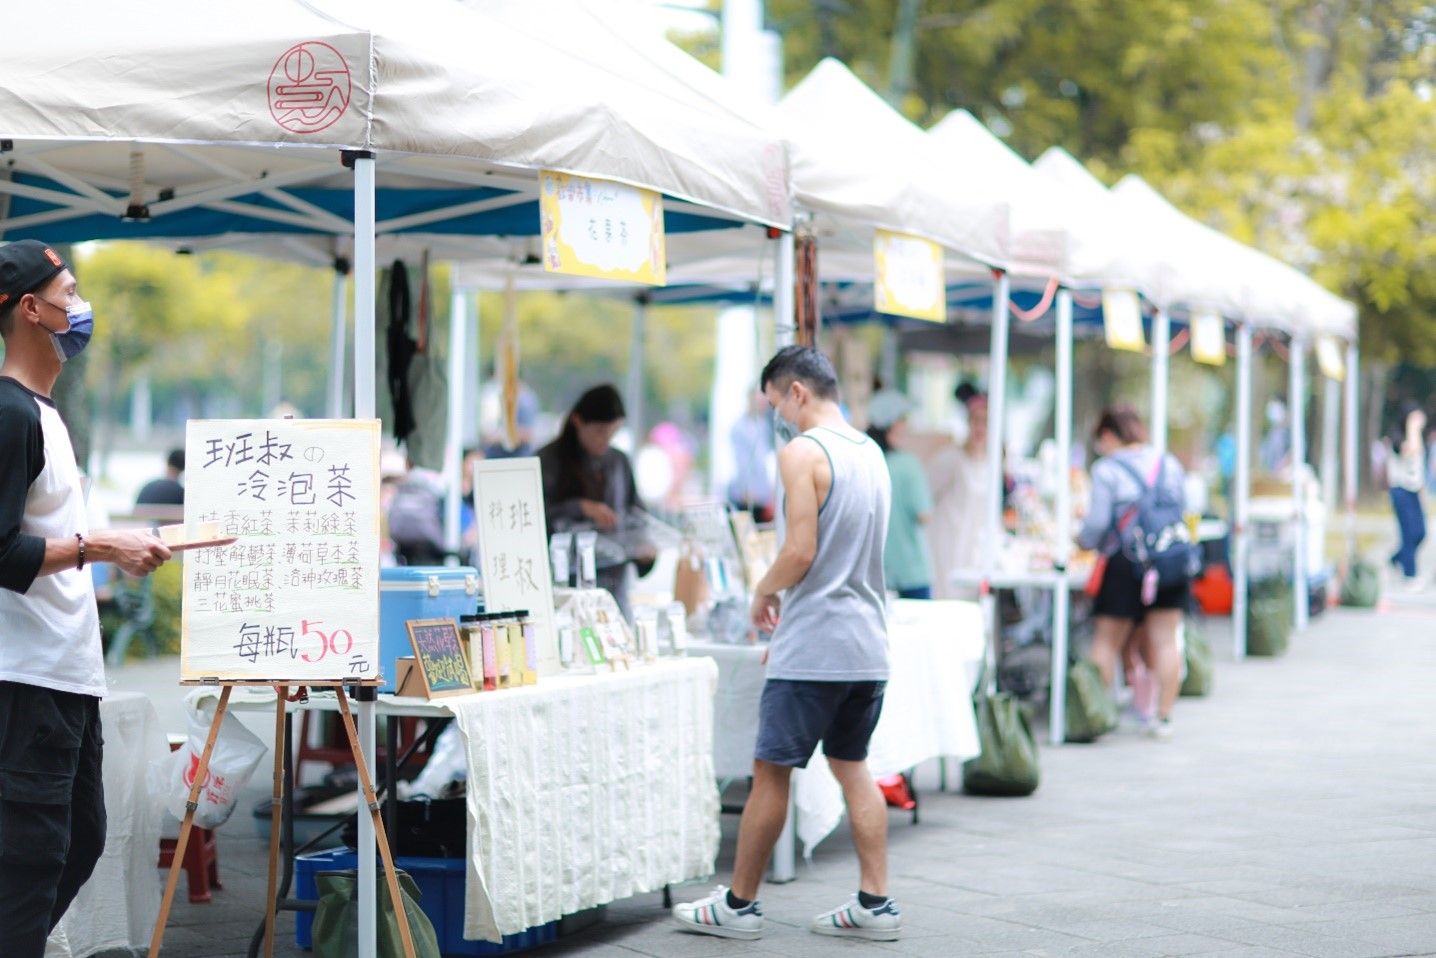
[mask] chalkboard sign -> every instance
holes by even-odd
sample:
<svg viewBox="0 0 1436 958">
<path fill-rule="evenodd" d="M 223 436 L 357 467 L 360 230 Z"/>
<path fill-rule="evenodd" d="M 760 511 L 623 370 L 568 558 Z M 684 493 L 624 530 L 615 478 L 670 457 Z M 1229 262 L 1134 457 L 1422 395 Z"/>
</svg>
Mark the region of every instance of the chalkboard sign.
<svg viewBox="0 0 1436 958">
<path fill-rule="evenodd" d="M 378 677 L 379 471 L 379 425 L 377 421 L 280 420 L 191 420 L 187 427 L 185 537 L 234 542 L 188 553 L 185 563 L 181 635 L 181 679 L 187 681 L 363 681 Z"/>
<path fill-rule="evenodd" d="M 457 623 L 451 619 L 433 619 L 429 620 L 408 620 L 406 624 L 429 698 L 472 692 L 473 688 L 465 656 L 460 642 Z"/>
</svg>

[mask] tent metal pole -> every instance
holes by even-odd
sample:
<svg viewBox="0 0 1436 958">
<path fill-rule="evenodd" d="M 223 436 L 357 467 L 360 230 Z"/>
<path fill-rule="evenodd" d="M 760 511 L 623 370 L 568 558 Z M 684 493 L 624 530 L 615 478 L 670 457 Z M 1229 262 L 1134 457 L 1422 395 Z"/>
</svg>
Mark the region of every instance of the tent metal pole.
<svg viewBox="0 0 1436 958">
<path fill-rule="evenodd" d="M 376 414 L 376 349 L 375 286 L 376 264 L 375 209 L 375 161 L 372 153 L 351 154 L 354 176 L 355 312 L 354 419 L 373 420 Z M 359 958 L 376 958 L 377 924 L 377 893 L 376 842 L 372 816 L 360 814 L 358 818 L 358 849 L 359 907 L 358 942 Z M 356 707 L 361 751 L 368 768 L 374 769 L 376 731 L 374 701 L 360 694 Z"/>
<path fill-rule="evenodd" d="M 1236 431 L 1237 453 L 1233 489 L 1231 556 L 1234 588 L 1233 623 L 1234 658 L 1239 661 L 1245 657 L 1247 634 L 1249 522 L 1249 502 L 1251 471 L 1252 415 L 1252 328 L 1247 321 L 1237 323 L 1236 336 Z"/>
<path fill-rule="evenodd" d="M 1170 318 L 1165 309 L 1158 309 L 1153 321 L 1151 351 L 1151 374 L 1150 437 L 1151 445 L 1160 453 L 1166 453 L 1168 446 L 1169 365 L 1170 349 Z"/>
<path fill-rule="evenodd" d="M 461 565 L 458 554 L 462 546 L 461 522 L 462 489 L 463 483 L 462 422 L 466 401 L 465 358 L 467 354 L 467 297 L 463 289 L 455 285 L 451 292 L 448 385 L 448 426 L 445 439 L 445 485 L 448 492 L 445 502 L 444 530 L 446 550 L 453 555 L 446 557 L 446 565 Z"/>
<path fill-rule="evenodd" d="M 1058 475 L 1055 494 L 1054 555 L 1057 580 L 1054 590 L 1053 633 L 1049 727 L 1051 744 L 1061 745 L 1065 738 L 1065 694 L 1070 622 L 1070 587 L 1067 581 L 1067 570 L 1072 548 L 1071 519 L 1072 515 L 1071 450 L 1073 403 L 1072 293 L 1064 287 L 1058 290 L 1056 305 L 1056 366 L 1055 437 Z"/>
<path fill-rule="evenodd" d="M 1347 545 L 1346 554 L 1349 562 L 1356 558 L 1356 512 L 1359 487 L 1358 479 L 1359 446 L 1358 423 L 1359 379 L 1359 347 L 1353 342 L 1347 347 L 1344 388 L 1345 392 L 1343 442 L 1343 460 L 1345 519 Z"/>
<path fill-rule="evenodd" d="M 1289 385 L 1289 406 L 1291 426 L 1291 489 L 1294 502 L 1294 542 L 1293 575 L 1294 628 L 1299 632 L 1307 628 L 1309 611 L 1307 572 L 1307 541 L 1308 535 L 1306 497 L 1306 378 L 1305 374 L 1306 340 L 1301 336 L 1293 336 L 1290 342 Z"/>
<path fill-rule="evenodd" d="M 629 430 L 633 438 L 633 447 L 635 454 L 642 445 L 646 431 L 644 400 L 644 379 L 646 330 L 649 298 L 646 293 L 635 296 L 631 332 L 629 363 L 626 380 L 626 394 L 625 401 Z"/>
<path fill-rule="evenodd" d="M 985 655 L 988 665 L 986 682 L 990 690 L 995 682 L 995 666 L 1000 639 L 996 604 L 992 596 L 992 582 L 999 570 L 999 561 L 1003 539 L 1003 452 L 1005 444 L 1005 404 L 1010 292 L 1010 279 L 1005 271 L 996 271 L 992 310 L 992 325 L 989 363 L 988 480 L 986 511 L 986 542 L 984 560 L 984 578 L 981 591 L 992 614 L 987 616 L 990 633 Z"/>
<path fill-rule="evenodd" d="M 1335 516 L 1339 493 L 1339 435 L 1341 419 L 1341 385 L 1339 381 L 1323 377 L 1320 473 L 1322 500 L 1328 516 Z"/>
<path fill-rule="evenodd" d="M 345 375 L 347 364 L 347 324 L 348 264 L 341 259 L 335 259 L 331 311 L 330 359 L 327 386 L 327 416 L 332 419 L 343 418 L 345 411 Z"/>
<path fill-rule="evenodd" d="M 795 312 L 795 234 L 790 231 L 777 238 L 778 252 L 776 262 L 773 299 L 774 340 L 775 350 L 796 342 Z"/>
</svg>

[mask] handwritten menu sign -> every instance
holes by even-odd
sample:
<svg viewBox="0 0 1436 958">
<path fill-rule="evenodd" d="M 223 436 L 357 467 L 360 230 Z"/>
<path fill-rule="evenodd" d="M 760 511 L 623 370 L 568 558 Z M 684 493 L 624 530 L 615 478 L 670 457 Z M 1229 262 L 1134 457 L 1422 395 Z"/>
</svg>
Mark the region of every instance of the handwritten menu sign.
<svg viewBox="0 0 1436 958">
<path fill-rule="evenodd" d="M 876 311 L 942 323 L 946 318 L 946 298 L 942 249 L 938 244 L 923 238 L 907 234 L 877 229 L 874 240 L 875 273 L 874 294 Z"/>
<path fill-rule="evenodd" d="M 547 171 L 540 172 L 540 209 L 543 258 L 545 271 L 661 285 L 666 282 L 666 245 L 661 194 L 611 181 Z"/>
<path fill-rule="evenodd" d="M 375 679 L 378 672 L 379 423 L 372 420 L 191 420 L 186 431 L 186 524 L 217 523 L 220 535 L 238 537 L 233 545 L 190 552 L 185 558 L 181 652 L 181 680 L 322 682 Z"/>
<path fill-rule="evenodd" d="M 429 698 L 440 696 L 474 692 L 469 670 L 459 638 L 457 625 L 453 619 L 434 619 L 430 620 L 408 620 L 406 625 Z"/>
<path fill-rule="evenodd" d="M 527 610 L 534 625 L 538 654 L 538 667 L 541 677 L 556 674 L 561 670 L 554 621 L 554 605 L 540 466 L 537 457 L 481 461 L 475 464 L 474 490 L 485 603 L 487 612 Z"/>
</svg>

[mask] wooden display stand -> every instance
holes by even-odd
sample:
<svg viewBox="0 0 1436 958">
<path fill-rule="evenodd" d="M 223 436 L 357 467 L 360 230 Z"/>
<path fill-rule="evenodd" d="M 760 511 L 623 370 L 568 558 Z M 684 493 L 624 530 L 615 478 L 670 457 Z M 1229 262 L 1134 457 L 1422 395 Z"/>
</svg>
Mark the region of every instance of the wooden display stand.
<svg viewBox="0 0 1436 958">
<path fill-rule="evenodd" d="M 284 792 L 283 749 L 286 706 L 289 701 L 289 685 L 251 682 L 223 683 L 220 697 L 188 797 L 148 954 L 149 958 L 158 958 L 191 831 L 201 789 L 207 777 L 210 760 L 234 685 L 271 685 L 277 695 L 274 751 L 275 755 L 265 926 L 264 958 L 273 958 L 274 949 L 281 806 Z M 344 685 L 378 685 L 378 682 L 345 683 L 337 682 L 304 682 L 305 687 L 335 687 L 343 725 L 354 759 L 362 793 L 372 818 L 376 841 L 383 864 L 390 895 L 390 904 L 395 912 L 406 958 L 415 958 L 414 944 L 373 782 L 364 759 Z"/>
</svg>

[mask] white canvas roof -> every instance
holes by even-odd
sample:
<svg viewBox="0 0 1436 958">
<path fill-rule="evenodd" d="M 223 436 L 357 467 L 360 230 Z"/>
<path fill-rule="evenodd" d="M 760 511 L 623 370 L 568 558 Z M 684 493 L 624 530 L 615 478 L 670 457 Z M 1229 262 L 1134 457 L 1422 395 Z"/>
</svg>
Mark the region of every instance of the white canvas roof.
<svg viewBox="0 0 1436 958">
<path fill-rule="evenodd" d="M 931 147 L 923 131 L 898 113 L 837 60 L 825 59 L 781 100 L 777 108 L 782 131 L 789 145 L 795 203 L 816 215 L 820 235 L 846 233 L 854 254 L 867 250 L 866 276 L 871 277 L 871 234 L 874 227 L 916 234 L 939 243 L 947 250 L 986 264 L 1004 266 L 1008 261 L 1005 204 L 982 184 L 974 182 L 964 170 L 943 171 L 932 159 Z M 819 273 L 829 274 L 824 264 L 835 261 L 824 252 L 820 240 Z"/>
<path fill-rule="evenodd" d="M 135 143 L 167 146 L 145 149 L 144 182 L 175 189 L 173 200 L 150 199 L 152 216 L 194 205 L 194 194 L 225 191 L 220 179 L 257 181 L 262 173 L 269 188 L 315 182 L 315 169 L 340 180 L 333 148 L 377 151 L 381 173 L 412 175 L 418 184 L 442 183 L 532 188 L 532 170 L 546 168 L 623 181 L 750 221 L 786 226 L 790 223 L 784 145 L 764 124 L 764 111 L 738 99 L 717 75 L 672 46 L 629 29 L 626 8 L 574 0 L 489 0 L 465 5 L 451 0 L 215 0 L 205 3 L 153 0 L 140 13 L 125 4 L 77 0 L 64 13 L 84 30 L 57 30 L 53 10 L 19 6 L 5 17 L 10 51 L 0 62 L 0 137 L 16 140 L 17 169 L 55 178 L 97 211 L 115 213 L 114 180 L 125 186 L 129 150 Z M 210 166 L 176 155 L 195 143 L 251 147 L 209 153 Z M 44 156 L 34 141 L 51 141 Z"/>
<path fill-rule="evenodd" d="M 944 167 L 961 171 L 963 176 L 981 183 L 984 189 L 1006 201 L 1010 215 L 1008 265 L 1013 277 L 1070 278 L 1073 272 L 1072 253 L 1077 249 L 1075 216 L 1058 191 L 1034 173 L 1026 161 L 993 134 L 967 110 L 953 110 L 927 132 Z"/>
</svg>

